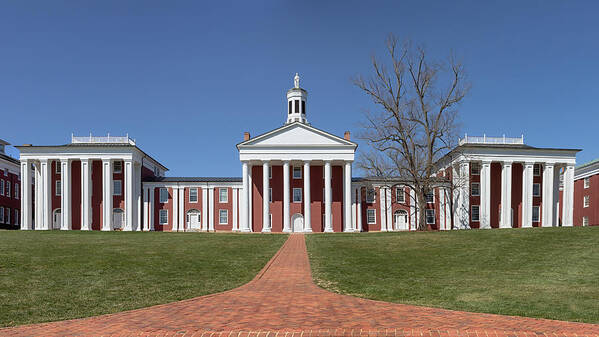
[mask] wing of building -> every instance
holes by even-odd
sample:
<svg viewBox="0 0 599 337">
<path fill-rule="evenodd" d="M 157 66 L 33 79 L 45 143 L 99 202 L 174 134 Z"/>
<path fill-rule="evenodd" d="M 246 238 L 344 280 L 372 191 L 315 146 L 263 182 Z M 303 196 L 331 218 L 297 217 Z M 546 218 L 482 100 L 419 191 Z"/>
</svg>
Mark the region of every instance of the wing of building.
<svg viewBox="0 0 599 337">
<path fill-rule="evenodd" d="M 166 167 L 143 151 L 128 137 L 73 137 L 70 144 L 54 146 L 20 146 L 21 185 L 33 185 L 32 189 L 21 189 L 21 229 L 167 231 L 312 232 L 343 232 L 416 230 L 419 212 L 424 212 L 425 224 L 431 229 L 534 227 L 547 226 L 572 226 L 574 210 L 574 168 L 577 149 L 538 148 L 526 145 L 522 138 L 465 137 L 456 148 L 439 161 L 436 187 L 426 193 L 426 206 L 420 209 L 416 206 L 414 192 L 408 180 L 371 177 L 361 178 L 351 177 L 357 144 L 351 141 L 349 131 L 340 137 L 312 126 L 308 121 L 307 104 L 308 92 L 299 86 L 299 76 L 295 75 L 294 86 L 287 93 L 287 110 L 284 114 L 283 125 L 269 132 L 253 137 L 246 131 L 237 147 L 239 153 L 241 177 L 165 177 Z M 560 192 L 560 177 L 563 177 L 563 191 Z"/>
</svg>

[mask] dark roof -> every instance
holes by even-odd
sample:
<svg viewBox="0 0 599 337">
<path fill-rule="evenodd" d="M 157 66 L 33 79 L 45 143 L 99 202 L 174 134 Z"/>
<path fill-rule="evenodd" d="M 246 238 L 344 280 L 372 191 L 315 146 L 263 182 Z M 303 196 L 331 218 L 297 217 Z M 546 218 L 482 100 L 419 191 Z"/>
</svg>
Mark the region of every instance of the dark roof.
<svg viewBox="0 0 599 337">
<path fill-rule="evenodd" d="M 17 159 L 12 157 L 5 154 L 0 153 L 0 159 L 3 159 L 18 165 L 20 165 L 20 161 Z"/>
<path fill-rule="evenodd" d="M 580 165 L 576 167 L 576 169 L 580 169 L 588 167 L 593 165 L 597 163 L 599 163 L 599 159 L 596 159 L 591 161 Z"/>
<path fill-rule="evenodd" d="M 242 177 L 150 177 L 144 179 L 144 182 L 242 182 Z"/>
</svg>

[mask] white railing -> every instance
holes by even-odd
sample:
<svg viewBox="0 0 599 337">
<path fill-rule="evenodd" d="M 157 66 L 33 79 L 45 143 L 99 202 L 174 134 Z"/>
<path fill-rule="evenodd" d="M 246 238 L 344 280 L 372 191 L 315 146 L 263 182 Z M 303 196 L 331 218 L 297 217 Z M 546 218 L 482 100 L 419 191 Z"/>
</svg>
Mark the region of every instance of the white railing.
<svg viewBox="0 0 599 337">
<path fill-rule="evenodd" d="M 459 145 L 470 144 L 524 144 L 524 139 L 523 135 L 517 138 L 509 137 L 505 137 L 505 135 L 502 137 L 487 137 L 486 135 L 480 136 L 468 136 L 466 133 L 465 138 L 459 139 Z"/>
<path fill-rule="evenodd" d="M 126 136 L 110 136 L 109 134 L 106 136 L 92 136 L 91 134 L 88 136 L 76 136 L 72 135 L 72 139 L 71 143 L 74 144 L 124 144 L 135 145 L 135 140 L 128 137 L 128 133 Z"/>
</svg>

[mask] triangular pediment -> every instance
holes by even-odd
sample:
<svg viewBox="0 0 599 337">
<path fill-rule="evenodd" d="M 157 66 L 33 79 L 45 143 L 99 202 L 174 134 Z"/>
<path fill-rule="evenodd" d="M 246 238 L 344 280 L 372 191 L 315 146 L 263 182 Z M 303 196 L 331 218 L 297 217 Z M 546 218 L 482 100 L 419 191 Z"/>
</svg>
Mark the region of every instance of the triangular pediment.
<svg viewBox="0 0 599 337">
<path fill-rule="evenodd" d="M 355 146 L 355 143 L 315 128 L 303 123 L 296 122 L 271 131 L 242 143 L 238 146 L 267 146 L 272 147 L 281 146 L 285 147 L 290 146 L 296 146 L 300 147 L 305 146 Z"/>
</svg>

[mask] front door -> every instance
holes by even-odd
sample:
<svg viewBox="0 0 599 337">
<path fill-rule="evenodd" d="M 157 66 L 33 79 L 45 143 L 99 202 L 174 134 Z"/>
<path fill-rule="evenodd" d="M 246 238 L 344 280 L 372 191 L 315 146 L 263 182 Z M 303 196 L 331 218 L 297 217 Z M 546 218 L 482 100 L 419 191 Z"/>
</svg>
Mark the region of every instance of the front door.
<svg viewBox="0 0 599 337">
<path fill-rule="evenodd" d="M 401 212 L 397 212 L 396 214 L 395 212 L 395 224 L 396 224 L 395 228 L 398 230 L 407 230 L 407 215 Z"/>
<path fill-rule="evenodd" d="M 54 211 L 53 218 L 53 229 L 60 229 L 61 227 L 61 211 L 62 210 L 58 209 Z"/>
<path fill-rule="evenodd" d="M 122 228 L 123 218 L 123 211 L 119 209 L 115 209 L 113 213 L 113 228 L 116 229 L 120 229 Z"/>
<path fill-rule="evenodd" d="M 188 228 L 195 229 L 200 229 L 201 227 L 201 219 L 200 212 L 198 211 L 189 211 L 187 215 L 187 220 Z"/>
<path fill-rule="evenodd" d="M 304 230 L 304 220 L 302 215 L 300 214 L 296 214 L 293 218 L 293 232 L 303 232 Z"/>
</svg>

